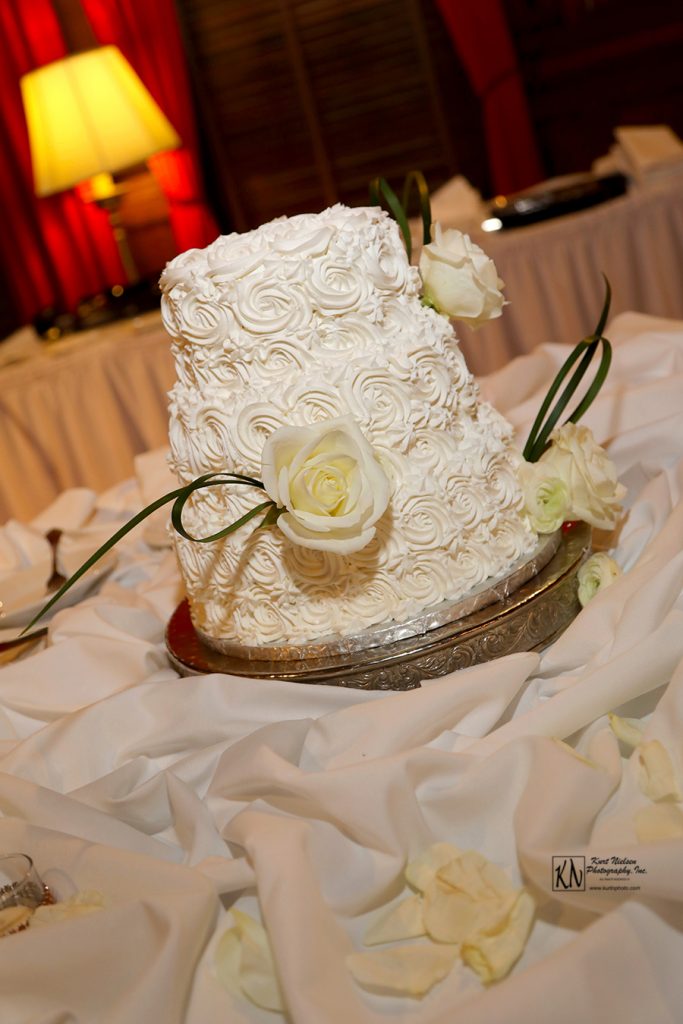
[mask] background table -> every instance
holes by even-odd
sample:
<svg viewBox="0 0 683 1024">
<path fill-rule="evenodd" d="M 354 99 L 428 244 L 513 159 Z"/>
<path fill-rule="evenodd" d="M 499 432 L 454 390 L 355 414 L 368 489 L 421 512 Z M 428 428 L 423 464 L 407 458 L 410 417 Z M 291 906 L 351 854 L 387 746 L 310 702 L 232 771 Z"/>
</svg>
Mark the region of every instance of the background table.
<svg viewBox="0 0 683 1024">
<path fill-rule="evenodd" d="M 23 362 L 0 369 L 0 523 L 11 516 L 28 520 L 66 487 L 84 485 L 100 491 L 132 474 L 134 455 L 165 443 L 168 436 L 167 392 L 175 379 L 169 342 L 157 312 L 79 334 L 52 344 Z"/>
<path fill-rule="evenodd" d="M 475 374 L 483 375 L 546 342 L 575 343 L 595 328 L 604 297 L 603 273 L 609 278 L 613 292 L 611 316 L 632 309 L 658 316 L 683 318 L 683 188 L 680 183 L 668 185 L 655 191 L 637 191 L 587 210 L 526 227 L 472 235 L 473 239 L 492 257 L 505 284 L 505 296 L 509 303 L 500 318 L 474 331 L 462 325 L 455 326 L 469 365 Z M 448 224 L 447 208 L 442 218 Z"/>
<path fill-rule="evenodd" d="M 673 1024 L 683 1009 L 683 802 L 671 799 L 656 804 L 639 789 L 638 754 L 621 749 L 607 722 L 610 711 L 632 718 L 667 749 L 679 787 L 683 786 L 683 325 L 626 315 L 609 326 L 615 350 L 612 372 L 586 420 L 609 451 L 628 490 L 624 523 L 606 539 L 625 574 L 593 600 L 558 641 L 542 653 L 517 654 L 432 681 L 409 693 L 382 693 L 211 675 L 179 679 L 165 655 L 163 629 L 181 594 L 173 552 L 148 548 L 138 533 L 120 547 L 118 566 L 99 594 L 53 619 L 47 644 L 0 670 L 0 850 L 26 850 L 61 898 L 75 889 L 99 890 L 107 906 L 98 914 L 0 940 L 0 1019 L 19 1024 L 68 1019 L 77 1024 L 225 1024 L 383 1024 L 450 1024 L 461 1017 L 470 1024 L 577 1024 Z M 484 989 L 469 969 L 456 970 L 421 1001 L 365 993 L 352 981 L 345 960 L 382 907 L 399 896 L 405 863 L 439 840 L 479 851 L 530 890 L 538 907 L 525 953 L 506 980 Z M 233 905 L 261 919 L 268 928 L 288 1016 L 267 1013 L 220 987 L 213 958 Z M 483 382 L 487 393 L 504 405 L 523 438 L 567 347 L 548 344 Z M 571 854 L 579 858 L 632 858 L 645 873 L 633 877 L 636 891 L 600 888 L 564 893 L 553 890 L 552 857 Z M 112 529 L 140 505 L 139 483 L 132 479 L 102 497 L 96 515 Z M 636 836 L 636 814 L 658 808 L 671 822 L 671 838 L 647 842 Z"/>
</svg>

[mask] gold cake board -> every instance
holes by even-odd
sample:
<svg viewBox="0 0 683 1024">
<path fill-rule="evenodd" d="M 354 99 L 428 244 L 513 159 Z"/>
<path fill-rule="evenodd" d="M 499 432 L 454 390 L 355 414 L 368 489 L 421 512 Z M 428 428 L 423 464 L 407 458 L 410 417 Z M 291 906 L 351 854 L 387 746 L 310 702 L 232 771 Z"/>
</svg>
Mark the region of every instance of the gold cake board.
<svg viewBox="0 0 683 1024">
<path fill-rule="evenodd" d="M 219 652 L 205 644 L 192 625 L 187 599 L 178 606 L 168 623 L 166 634 L 167 651 L 174 666 L 184 676 L 218 673 L 254 678 L 334 685 L 364 689 L 405 690 L 419 687 L 422 679 L 436 678 L 469 666 L 513 653 L 533 650 L 546 646 L 562 633 L 580 611 L 576 576 L 582 563 L 590 552 L 591 528 L 583 523 L 575 523 L 563 529 L 556 552 L 543 568 L 508 597 L 490 604 L 454 621 L 429 629 L 423 633 L 361 649 L 340 652 L 330 645 L 334 653 L 325 655 L 323 644 L 318 657 L 262 660 Z"/>
</svg>

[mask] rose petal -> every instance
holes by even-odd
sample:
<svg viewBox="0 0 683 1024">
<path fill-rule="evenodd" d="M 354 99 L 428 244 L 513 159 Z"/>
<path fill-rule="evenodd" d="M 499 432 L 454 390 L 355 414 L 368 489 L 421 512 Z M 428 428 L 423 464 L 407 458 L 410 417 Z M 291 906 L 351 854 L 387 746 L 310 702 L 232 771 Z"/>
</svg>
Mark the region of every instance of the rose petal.
<svg viewBox="0 0 683 1024">
<path fill-rule="evenodd" d="M 638 758 L 638 782 L 642 792 L 652 800 L 656 801 L 669 798 L 679 802 L 682 798 L 670 757 L 665 747 L 657 740 L 653 740 L 639 744 L 637 748 Z"/>
<path fill-rule="evenodd" d="M 36 908 L 31 923 L 31 927 L 40 926 L 83 917 L 102 910 L 104 906 L 104 900 L 102 894 L 96 891 L 86 891 L 77 893 L 68 900 L 40 906 Z"/>
<path fill-rule="evenodd" d="M 406 866 L 405 875 L 407 882 L 416 890 L 423 892 L 434 879 L 438 870 L 445 866 L 450 860 L 459 858 L 462 852 L 454 845 L 444 842 L 439 842 L 430 847 Z"/>
<path fill-rule="evenodd" d="M 234 993 L 240 990 L 256 1005 L 268 1010 L 283 1011 L 284 1007 L 267 934 L 262 925 L 248 915 L 233 908 L 231 914 L 235 925 L 224 933 L 216 948 L 215 955 L 216 974 L 226 989 Z"/>
<path fill-rule="evenodd" d="M 508 973 L 523 951 L 532 925 L 535 908 L 534 901 L 526 891 L 522 890 L 509 913 L 487 931 L 464 943 L 461 952 L 462 958 L 479 976 L 486 985 L 498 980 Z"/>
<path fill-rule="evenodd" d="M 447 976 L 454 964 L 457 954 L 457 948 L 441 945 L 414 944 L 381 951 L 360 952 L 347 955 L 346 963 L 357 982 L 363 986 L 386 993 L 419 997 L 425 994 L 437 983 Z"/>
<path fill-rule="evenodd" d="M 437 878 L 425 891 L 423 913 L 425 928 L 430 937 L 439 942 L 452 943 L 461 943 L 472 938 L 479 933 L 493 928 L 507 916 L 516 898 L 516 892 L 488 899 L 474 898 L 461 890 L 455 890 Z"/>
<path fill-rule="evenodd" d="M 642 729 L 638 721 L 634 719 L 623 718 L 615 714 L 609 713 L 608 718 L 609 724 L 617 739 L 627 747 L 632 749 L 636 747 L 641 743 L 643 738 Z"/>
<path fill-rule="evenodd" d="M 373 945 L 417 937 L 425 934 L 421 896 L 414 894 L 404 899 L 373 923 L 367 930 L 363 941 L 365 945 Z"/>
<path fill-rule="evenodd" d="M 679 807 L 670 803 L 658 803 L 642 808 L 635 814 L 634 819 L 636 834 L 639 841 L 644 843 L 661 841 L 683 837 L 683 813 Z"/>
</svg>

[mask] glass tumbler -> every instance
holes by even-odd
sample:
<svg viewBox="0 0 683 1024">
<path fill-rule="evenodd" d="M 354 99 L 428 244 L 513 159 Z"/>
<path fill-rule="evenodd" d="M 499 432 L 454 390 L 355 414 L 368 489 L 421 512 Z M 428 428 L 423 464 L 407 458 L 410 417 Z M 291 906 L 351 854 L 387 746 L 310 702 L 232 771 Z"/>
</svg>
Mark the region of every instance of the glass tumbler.
<svg viewBox="0 0 683 1024">
<path fill-rule="evenodd" d="M 48 891 L 37 872 L 31 858 L 27 855 L 20 852 L 0 856 L 0 909 L 17 906 L 24 906 L 34 909 L 49 900 Z"/>
</svg>

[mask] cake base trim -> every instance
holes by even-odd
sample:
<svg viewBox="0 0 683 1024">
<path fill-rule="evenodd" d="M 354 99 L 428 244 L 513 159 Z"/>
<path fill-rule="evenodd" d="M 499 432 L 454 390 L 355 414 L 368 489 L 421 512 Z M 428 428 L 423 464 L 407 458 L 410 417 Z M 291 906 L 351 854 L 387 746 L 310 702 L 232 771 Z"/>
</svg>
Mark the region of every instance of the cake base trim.
<svg viewBox="0 0 683 1024">
<path fill-rule="evenodd" d="M 255 646 L 240 644 L 233 640 L 211 637 L 195 625 L 197 635 L 206 646 L 224 655 L 251 661 L 298 661 L 353 653 L 422 635 L 436 628 L 454 623 L 478 610 L 498 601 L 506 600 L 520 587 L 544 568 L 559 548 L 561 535 L 559 530 L 550 535 L 541 536 L 533 551 L 514 562 L 505 573 L 495 580 L 489 579 L 474 587 L 462 597 L 452 601 L 444 601 L 424 609 L 408 620 L 383 622 L 344 636 L 330 634 L 309 642 L 292 644 L 282 643 Z"/>
<path fill-rule="evenodd" d="M 252 678 L 336 685 L 364 689 L 404 690 L 419 687 L 422 679 L 436 678 L 468 666 L 513 653 L 543 648 L 563 632 L 580 611 L 576 576 L 581 565 L 590 552 L 591 528 L 582 522 L 560 533 L 558 549 L 546 565 L 513 593 L 501 600 L 498 592 L 493 602 L 453 622 L 433 628 L 421 634 L 356 651 L 287 661 L 244 659 L 220 653 L 204 644 L 192 625 L 187 600 L 180 604 L 169 621 L 166 634 L 167 651 L 174 666 L 184 676 L 220 673 Z"/>
</svg>

